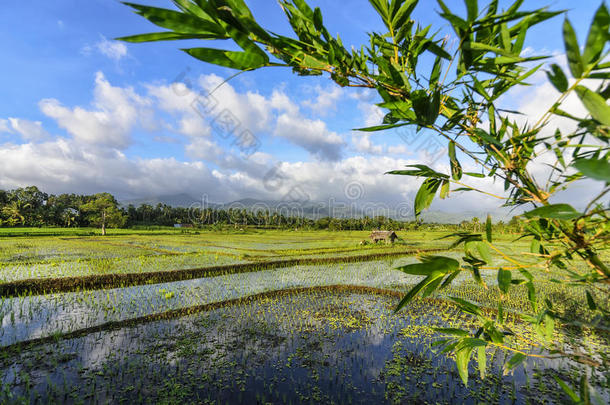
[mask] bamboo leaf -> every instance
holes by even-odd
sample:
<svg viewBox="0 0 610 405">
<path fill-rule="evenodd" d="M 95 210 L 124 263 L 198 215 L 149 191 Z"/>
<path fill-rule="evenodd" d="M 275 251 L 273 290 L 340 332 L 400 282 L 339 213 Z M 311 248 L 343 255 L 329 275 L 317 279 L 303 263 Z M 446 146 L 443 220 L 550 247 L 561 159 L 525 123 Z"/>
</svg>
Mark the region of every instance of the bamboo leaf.
<svg viewBox="0 0 610 405">
<path fill-rule="evenodd" d="M 414 203 L 414 210 L 416 218 L 420 215 L 422 211 L 426 209 L 430 206 L 439 187 L 442 181 L 434 178 L 428 178 L 423 182 L 418 191 L 415 198 Z"/>
<path fill-rule="evenodd" d="M 558 376 L 554 375 L 553 377 L 560 386 L 565 393 L 571 398 L 574 403 L 581 403 L 580 398 L 565 382 L 561 380 Z"/>
<path fill-rule="evenodd" d="M 459 374 L 464 384 L 467 385 L 468 381 L 468 365 L 473 348 L 471 347 L 464 347 L 457 351 L 456 352 L 456 362 Z"/>
<path fill-rule="evenodd" d="M 596 310 L 597 308 L 597 306 L 590 292 L 588 291 L 586 291 L 586 297 L 588 306 L 590 310 Z"/>
<path fill-rule="evenodd" d="M 578 85 L 575 89 L 578 96 L 593 118 L 605 125 L 610 126 L 610 106 L 607 105 L 605 99 L 600 95 L 584 86 Z"/>
<path fill-rule="evenodd" d="M 455 150 L 456 145 L 454 141 L 450 141 L 448 147 L 448 153 L 450 160 L 452 178 L 459 181 L 462 176 L 462 168 L 459 162 L 456 157 L 456 148 Z"/>
<path fill-rule="evenodd" d="M 525 361 L 526 357 L 524 354 L 520 353 L 515 353 L 510 359 L 504 366 L 504 375 L 506 375 L 517 366 Z"/>
<path fill-rule="evenodd" d="M 461 329 L 453 328 L 433 328 L 435 331 L 441 333 L 456 336 L 466 337 L 469 336 L 469 332 Z"/>
<path fill-rule="evenodd" d="M 605 181 L 606 183 L 610 183 L 610 162 L 606 159 L 577 159 L 573 165 L 575 167 L 586 176 L 593 179 Z"/>
<path fill-rule="evenodd" d="M 599 59 L 606 43 L 610 39 L 609 35 L 610 21 L 610 16 L 604 3 L 602 3 L 595 15 L 592 23 L 590 27 L 583 55 L 583 62 L 587 64 L 593 64 Z"/>
<path fill-rule="evenodd" d="M 423 289 L 431 283 L 437 279 L 431 274 L 411 289 L 402 299 L 396 307 L 394 311 L 395 313 L 399 311 L 406 305 Z M 435 275 L 441 276 L 443 274 L 438 271 Z"/>
<path fill-rule="evenodd" d="M 491 215 L 489 214 L 487 215 L 486 224 L 486 238 L 489 243 L 492 243 L 492 222 Z"/>
<path fill-rule="evenodd" d="M 498 271 L 497 275 L 498 285 L 499 289 L 504 293 L 507 293 L 511 285 L 511 280 L 512 276 L 510 271 L 500 268 Z"/>
<path fill-rule="evenodd" d="M 548 79 L 559 92 L 562 93 L 566 91 L 568 87 L 568 81 L 562 69 L 556 64 L 551 64 L 551 72 L 547 71 L 546 74 Z"/>
<path fill-rule="evenodd" d="M 161 41 L 174 40 L 197 39 L 214 39 L 218 36 L 215 34 L 204 35 L 202 34 L 189 34 L 173 32 L 162 32 L 143 34 L 121 37 L 115 39 L 117 40 L 134 43 L 150 42 Z"/>
<path fill-rule="evenodd" d="M 568 220 L 576 218 L 582 215 L 570 205 L 561 203 L 559 204 L 552 204 L 545 206 L 539 207 L 533 210 L 527 212 L 523 214 L 526 218 L 532 218 L 537 217 L 559 219 Z"/>
<path fill-rule="evenodd" d="M 220 25 L 210 20 L 199 18 L 191 14 L 184 13 L 177 11 L 125 2 L 123 3 L 135 9 L 136 13 L 147 19 L 154 24 L 167 29 L 180 33 L 188 33 L 204 35 L 216 35 L 217 38 L 226 38 L 226 32 Z"/>
<path fill-rule="evenodd" d="M 447 273 L 457 270 L 459 267 L 459 262 L 454 259 L 442 256 L 424 256 L 420 258 L 421 263 L 416 263 L 403 266 L 397 269 L 411 275 L 428 275 L 434 271 L 439 271 Z"/>
<path fill-rule="evenodd" d="M 183 49 L 183 51 L 196 58 L 206 62 L 222 66 L 239 70 L 249 70 L 258 68 L 268 65 L 268 60 L 259 53 L 229 51 L 211 48 L 192 48 L 190 49 Z"/>
<path fill-rule="evenodd" d="M 481 379 L 485 379 L 486 369 L 486 347 L 484 346 L 479 346 L 477 349 L 477 360 L 478 362 L 480 375 Z"/>
<path fill-rule="evenodd" d="M 568 63 L 570 70 L 572 74 L 575 78 L 580 78 L 582 75 L 584 70 L 583 61 L 580 52 L 575 32 L 570 22 L 567 17 L 564 21 L 563 28 L 563 33 L 564 43 L 566 51 Z"/>
</svg>

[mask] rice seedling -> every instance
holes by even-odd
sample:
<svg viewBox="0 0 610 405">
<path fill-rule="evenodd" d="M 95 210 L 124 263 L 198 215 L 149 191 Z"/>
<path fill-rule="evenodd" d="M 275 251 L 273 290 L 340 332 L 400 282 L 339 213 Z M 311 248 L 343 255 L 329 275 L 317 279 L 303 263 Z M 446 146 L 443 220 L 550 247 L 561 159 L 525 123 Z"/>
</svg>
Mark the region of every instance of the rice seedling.
<svg viewBox="0 0 610 405">
<path fill-rule="evenodd" d="M 92 258 L 85 257 L 84 248 L 98 243 L 78 240 L 73 251 L 59 241 L 64 259 L 42 257 L 47 241 L 13 242 L 15 246 L 3 250 L 4 268 L 16 269 L 11 248 L 22 257 L 37 257 L 36 261 L 18 263 L 34 276 L 57 264 L 65 281 L 82 274 L 80 266 L 98 266 L 98 271 L 115 280 L 105 288 L 93 289 L 77 284 L 63 292 L 43 291 L 32 288 L 0 296 L 0 403 L 40 402 L 200 402 L 204 403 L 265 402 L 298 403 L 311 402 L 374 403 L 437 402 L 549 403 L 567 400 L 554 378 L 576 386 L 574 372 L 580 366 L 567 360 L 532 358 L 526 368 L 505 376 L 505 349 L 491 346 L 485 374 L 463 386 L 455 369 L 455 359 L 450 355 L 439 356 L 436 344 L 444 335 L 435 328 L 467 328 L 475 324 L 445 297 L 452 296 L 487 305 L 497 300 L 495 273 L 482 270 L 480 284 L 460 275 L 441 293 L 426 299 L 416 299 L 406 312 L 392 313 L 397 300 L 422 278 L 394 270 L 398 266 L 416 262 L 415 256 L 405 254 L 405 246 L 380 246 L 361 250 L 351 236 L 339 241 L 340 248 L 325 246 L 326 240 L 316 242 L 314 233 L 308 246 L 300 248 L 270 232 L 269 237 L 236 234 L 236 240 L 216 241 L 212 235 L 198 236 L 214 248 L 209 251 L 190 234 L 181 241 L 177 235 L 149 235 L 132 241 L 113 239 L 112 249 L 92 248 Z M 573 326 L 556 328 L 552 338 L 569 350 L 581 350 L 597 359 L 604 365 L 592 374 L 589 382 L 602 402 L 610 399 L 607 359 L 609 336 L 601 324 L 599 329 L 583 329 Z M 532 353 L 538 353 L 541 336 L 525 332 L 520 316 L 527 304 L 527 291 L 517 285 L 504 298 L 505 323 Z M 141 274 L 171 274 L 167 264 L 190 264 L 184 258 L 197 258 L 203 272 L 181 280 L 144 278 L 138 283 L 121 282 L 122 275 L 135 273 L 133 267 L 116 270 L 118 265 L 142 261 Z M 576 320 L 586 313 L 573 305 L 580 291 L 540 277 L 542 298 L 553 301 L 557 311 Z M 216 266 L 216 258 L 229 258 L 240 249 L 242 264 Z M 446 248 L 429 239 L 426 248 Z M 474 362 L 470 371 L 473 376 L 480 371 Z M 218 247 L 231 241 L 233 249 Z M 497 310 L 489 309 L 489 316 L 497 316 Z M 273 260 L 250 260 L 265 256 Z M 459 252 L 445 252 L 456 257 Z"/>
</svg>

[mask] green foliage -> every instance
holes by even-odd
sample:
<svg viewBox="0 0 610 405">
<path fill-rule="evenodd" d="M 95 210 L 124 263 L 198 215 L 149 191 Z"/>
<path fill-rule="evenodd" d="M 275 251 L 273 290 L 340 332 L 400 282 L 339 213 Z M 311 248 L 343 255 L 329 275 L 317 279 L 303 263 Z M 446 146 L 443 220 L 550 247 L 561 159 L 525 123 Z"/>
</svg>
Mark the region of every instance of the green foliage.
<svg viewBox="0 0 610 405">
<path fill-rule="evenodd" d="M 501 96 L 521 86 L 543 66 L 532 62 L 546 59 L 545 55 L 526 56 L 523 52 L 525 38 L 531 28 L 562 13 L 545 9 L 521 11 L 523 0 L 517 0 L 504 11 L 498 10 L 498 1 L 492 1 L 484 8 L 475 0 L 466 0 L 466 16 L 460 16 L 439 0 L 440 14 L 452 28 L 458 40 L 457 49 L 452 49 L 446 41 L 436 38 L 430 26 L 421 26 L 410 18 L 417 0 L 370 0 L 373 9 L 382 21 L 387 32 L 369 34 L 369 43 L 359 49 L 346 50 L 339 37 L 329 35 L 319 9 L 312 10 L 304 0 L 284 0 L 280 2 L 296 37 L 281 36 L 266 30 L 256 23 L 242 0 L 175 1 L 184 17 L 132 5 L 144 17 L 171 31 L 158 37 L 129 37 L 128 41 L 177 39 L 181 35 L 200 35 L 205 39 L 230 39 L 244 51 L 236 54 L 219 51 L 205 51 L 195 56 L 204 61 L 243 70 L 267 66 L 287 66 L 300 75 L 327 75 L 340 86 L 367 87 L 377 91 L 383 101 L 377 105 L 387 111 L 382 124 L 361 130 L 379 131 L 407 125 L 436 134 L 449 142 L 450 174 L 440 173 L 424 165 L 410 165 L 407 170 L 394 170 L 388 174 L 424 178 L 414 202 L 415 213 L 418 218 L 438 194 L 443 199 L 453 191 L 473 191 L 496 197 L 506 206 L 526 208 L 525 236 L 532 239 L 532 256 L 507 254 L 492 244 L 492 235 L 486 222 L 486 242 L 479 233 L 460 232 L 455 246 L 464 243 L 464 256 L 461 264 L 436 257 L 425 259 L 420 264 L 402 267 L 402 271 L 425 276 L 403 299 L 398 310 L 419 294 L 428 295 L 448 284 L 459 272 L 468 271 L 481 284 L 481 266 L 498 270 L 499 301 L 513 284 L 525 286 L 531 311 L 524 315 L 533 329 L 549 336 L 556 316 L 549 303 L 539 302 L 535 281 L 542 268 L 574 285 L 601 289 L 607 298 L 610 271 L 598 254 L 609 246 L 608 208 L 599 202 L 610 190 L 608 186 L 610 108 L 607 103 L 610 91 L 602 80 L 609 79 L 607 58 L 609 16 L 605 3 L 595 13 L 582 53 L 574 28 L 566 16 L 563 25 L 563 37 L 571 80 L 556 63 L 546 75 L 559 93 L 557 101 L 536 123 L 521 126 L 513 113 L 501 107 Z M 509 340 L 499 321 L 483 315 L 480 305 L 453 297 L 453 301 L 464 311 L 476 317 L 481 326 L 477 332 L 450 342 L 445 349 L 455 353 L 460 375 L 467 382 L 467 367 L 473 348 L 481 343 L 502 345 L 515 352 L 507 364 L 506 373 L 521 364 L 528 353 L 520 349 L 519 341 Z M 605 181 L 600 193 L 580 212 L 567 204 L 550 199 L 573 182 L 586 177 Z M 465 183 L 463 176 L 488 178 L 504 183 L 505 195 L 499 196 Z M 530 163 L 547 151 L 554 156 L 548 180 L 544 183 L 535 177 Z M 562 101 L 572 93 L 578 96 L 589 115 L 582 117 L 561 109 Z M 553 115 L 567 118 L 578 124 L 572 133 L 564 133 L 551 122 Z M 546 350 L 584 362 L 585 357 L 564 352 L 548 338 Z M 510 265 L 497 266 L 491 263 L 490 250 L 501 252 Z M 476 165 L 479 171 L 463 173 L 460 160 Z M 586 270 L 572 271 L 575 259 L 587 264 Z M 433 60 L 432 69 L 422 69 L 420 61 Z M 484 365 L 484 353 L 477 349 L 479 366 Z M 195 19 L 201 20 L 200 28 L 196 30 Z M 451 190 L 449 184 L 458 184 L 459 188 Z"/>
<path fill-rule="evenodd" d="M 107 193 L 101 193 L 96 195 L 95 195 L 93 200 L 81 206 L 80 208 L 83 212 L 88 213 L 88 218 L 91 223 L 98 226 L 101 226 L 103 235 L 105 235 L 106 227 L 121 227 L 126 223 L 126 218 L 118 207 L 118 203 L 113 196 Z"/>
</svg>

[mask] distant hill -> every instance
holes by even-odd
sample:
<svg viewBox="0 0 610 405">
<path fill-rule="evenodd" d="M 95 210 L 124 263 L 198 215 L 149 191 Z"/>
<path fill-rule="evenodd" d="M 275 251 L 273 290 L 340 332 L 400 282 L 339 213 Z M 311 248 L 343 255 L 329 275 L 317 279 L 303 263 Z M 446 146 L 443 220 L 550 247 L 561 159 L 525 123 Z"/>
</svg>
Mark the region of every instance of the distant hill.
<svg viewBox="0 0 610 405">
<path fill-rule="evenodd" d="M 174 207 L 183 207 L 187 208 L 192 206 L 195 204 L 201 204 L 202 200 L 182 192 L 181 194 L 158 196 L 137 199 L 125 200 L 120 201 L 121 205 L 126 207 L 131 204 L 135 206 L 139 206 L 145 204 L 155 206 L 160 203 Z M 219 204 L 209 203 L 208 204 L 210 208 L 214 208 Z"/>
<path fill-rule="evenodd" d="M 225 209 L 269 210 L 273 212 L 277 212 L 287 216 L 302 216 L 312 219 L 316 219 L 324 217 L 347 218 L 351 217 L 358 218 L 362 217 L 366 214 L 370 216 L 381 215 L 400 220 L 414 220 L 413 214 L 406 218 L 402 217 L 403 214 L 390 209 L 378 211 L 374 209 L 368 209 L 344 202 L 335 202 L 331 205 L 321 202 L 296 202 L 272 200 L 263 200 L 251 198 L 246 198 L 223 204 L 206 202 L 208 208 Z M 144 204 L 155 206 L 160 203 L 175 207 L 184 207 L 199 206 L 203 201 L 185 193 L 180 194 L 159 196 L 121 201 L 121 205 L 126 207 L 131 204 L 138 206 Z M 488 212 L 467 211 L 463 212 L 449 212 L 434 210 L 422 213 L 423 221 L 427 223 L 457 223 L 477 217 L 484 221 Z M 495 223 L 500 220 L 507 221 L 513 216 L 504 211 L 490 212 Z"/>
</svg>

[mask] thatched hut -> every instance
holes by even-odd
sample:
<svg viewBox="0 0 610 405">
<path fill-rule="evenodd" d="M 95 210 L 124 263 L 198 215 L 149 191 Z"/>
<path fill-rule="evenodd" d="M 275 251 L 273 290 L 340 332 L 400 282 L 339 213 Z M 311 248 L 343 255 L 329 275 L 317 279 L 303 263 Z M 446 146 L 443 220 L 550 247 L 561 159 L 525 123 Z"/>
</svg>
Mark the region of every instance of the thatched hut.
<svg viewBox="0 0 610 405">
<path fill-rule="evenodd" d="M 374 230 L 373 232 L 372 230 L 370 237 L 372 242 L 376 243 L 380 241 L 384 241 L 387 243 L 394 243 L 395 239 L 399 238 L 398 237 L 394 231 L 388 231 Z"/>
</svg>

